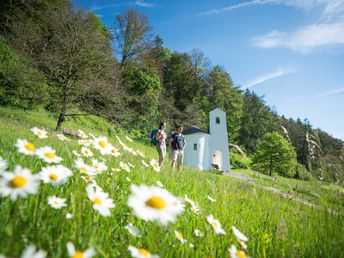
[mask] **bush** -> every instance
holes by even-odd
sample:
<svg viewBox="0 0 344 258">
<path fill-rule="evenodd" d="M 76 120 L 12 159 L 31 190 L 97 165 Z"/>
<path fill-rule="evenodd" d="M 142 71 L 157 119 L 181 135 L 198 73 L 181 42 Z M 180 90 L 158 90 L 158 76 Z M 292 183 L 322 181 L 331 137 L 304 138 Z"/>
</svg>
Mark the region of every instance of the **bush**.
<svg viewBox="0 0 344 258">
<path fill-rule="evenodd" d="M 303 180 L 309 181 L 312 177 L 311 173 L 308 171 L 304 165 L 298 163 L 296 166 L 296 171 L 295 178 Z"/>
<path fill-rule="evenodd" d="M 241 169 L 239 168 L 246 169 L 250 168 L 251 159 L 250 161 L 250 159 L 239 154 L 234 152 L 230 152 L 230 162 L 231 168 L 236 169 Z"/>
</svg>

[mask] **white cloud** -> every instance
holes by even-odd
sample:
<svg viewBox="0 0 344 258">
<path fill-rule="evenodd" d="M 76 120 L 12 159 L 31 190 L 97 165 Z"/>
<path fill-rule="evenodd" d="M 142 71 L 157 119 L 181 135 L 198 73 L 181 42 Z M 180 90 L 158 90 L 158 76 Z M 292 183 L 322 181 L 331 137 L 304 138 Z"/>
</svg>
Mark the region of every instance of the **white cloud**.
<svg viewBox="0 0 344 258">
<path fill-rule="evenodd" d="M 343 93 L 344 93 L 344 87 L 340 88 L 339 88 L 326 91 L 319 94 L 314 97 L 320 97 L 332 95 Z"/>
<path fill-rule="evenodd" d="M 287 48 L 298 52 L 307 53 L 311 52 L 317 48 L 324 47 L 329 47 L 333 46 L 344 45 L 344 23 L 334 23 L 330 24 L 314 24 L 302 27 L 294 31 L 289 33 L 277 31 L 275 30 L 267 34 L 262 36 L 258 36 L 252 39 L 252 43 L 256 46 L 262 48 Z"/>
<path fill-rule="evenodd" d="M 151 8 L 155 6 L 154 4 L 146 2 L 142 0 L 137 0 L 135 3 L 135 5 L 142 7 L 149 8 Z"/>
<path fill-rule="evenodd" d="M 119 4 L 111 4 L 107 5 L 95 5 L 91 7 L 90 8 L 91 11 L 98 11 L 104 9 L 115 7 L 119 6 Z"/>
<path fill-rule="evenodd" d="M 296 72 L 292 69 L 284 68 L 281 67 L 276 70 L 272 72 L 261 75 L 245 83 L 240 87 L 244 89 L 250 88 L 254 86 L 262 83 L 269 80 L 289 74 L 294 73 Z"/>
</svg>

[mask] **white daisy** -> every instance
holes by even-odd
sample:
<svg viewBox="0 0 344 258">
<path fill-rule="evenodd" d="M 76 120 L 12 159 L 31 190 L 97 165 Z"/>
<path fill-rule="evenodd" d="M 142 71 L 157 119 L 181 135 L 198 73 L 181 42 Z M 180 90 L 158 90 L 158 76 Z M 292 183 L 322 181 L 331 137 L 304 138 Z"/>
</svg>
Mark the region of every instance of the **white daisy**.
<svg viewBox="0 0 344 258">
<path fill-rule="evenodd" d="M 116 157 L 121 155 L 121 154 L 118 150 L 117 148 L 113 147 L 111 150 L 110 156 L 111 155 Z"/>
<path fill-rule="evenodd" d="M 46 252 L 42 250 L 36 249 L 36 247 L 32 244 L 27 247 L 26 248 L 20 257 L 21 258 L 45 258 L 46 256 Z"/>
<path fill-rule="evenodd" d="M 125 225 L 125 229 L 133 236 L 136 237 L 140 237 L 141 235 L 139 230 L 134 226 L 132 225 L 134 224 L 130 223 L 126 226 Z"/>
<path fill-rule="evenodd" d="M 85 163 L 84 162 L 82 159 L 77 159 L 76 161 L 75 159 L 74 165 L 79 171 L 82 174 L 84 174 L 92 176 L 96 174 L 96 173 L 94 168 L 90 166 Z"/>
<path fill-rule="evenodd" d="M 175 199 L 174 204 L 176 208 L 183 212 L 185 209 L 185 205 L 182 199 L 176 198 Z"/>
<path fill-rule="evenodd" d="M 8 164 L 7 160 L 3 159 L 0 155 L 0 173 L 6 170 L 8 166 Z"/>
<path fill-rule="evenodd" d="M 152 159 L 150 162 L 150 164 L 156 172 L 160 172 L 160 168 L 159 164 L 156 160 Z"/>
<path fill-rule="evenodd" d="M 215 199 L 211 198 L 208 194 L 207 198 L 212 202 L 215 202 Z"/>
<path fill-rule="evenodd" d="M 90 157 L 94 155 L 93 154 L 91 150 L 85 146 L 84 145 L 81 149 L 81 154 L 86 157 Z"/>
<path fill-rule="evenodd" d="M 81 156 L 77 151 L 73 150 L 72 152 L 76 157 L 80 157 Z"/>
<path fill-rule="evenodd" d="M 250 258 L 245 254 L 246 253 L 242 251 L 237 249 L 235 246 L 236 245 L 231 245 L 231 248 L 228 249 L 228 251 L 230 254 L 231 258 Z"/>
<path fill-rule="evenodd" d="M 133 209 L 134 215 L 146 221 L 151 221 L 156 220 L 159 224 L 165 225 L 169 222 L 175 222 L 178 215 L 183 212 L 176 207 L 175 203 L 177 198 L 172 195 L 167 191 L 158 187 L 148 187 L 144 185 L 139 186 L 133 185 L 131 187 L 132 193 L 127 201 L 127 205 Z"/>
<path fill-rule="evenodd" d="M 56 151 L 50 147 L 49 146 L 45 146 L 36 150 L 35 154 L 41 159 L 47 163 L 60 163 L 63 159 L 60 157 L 56 155 Z"/>
<path fill-rule="evenodd" d="M 52 208 L 57 209 L 61 209 L 63 207 L 67 206 L 66 201 L 66 199 L 59 198 L 55 196 L 52 196 L 48 197 L 48 203 Z"/>
<path fill-rule="evenodd" d="M 15 146 L 18 148 L 18 152 L 28 155 L 34 155 L 35 153 L 35 145 L 33 143 L 29 142 L 25 139 L 18 139 Z"/>
<path fill-rule="evenodd" d="M 89 258 L 93 257 L 96 253 L 94 249 L 95 248 L 90 248 L 85 251 L 84 252 L 75 250 L 75 249 L 74 245 L 70 242 L 67 243 L 67 248 L 69 256 L 73 258 Z"/>
<path fill-rule="evenodd" d="M 84 146 L 88 147 L 92 144 L 91 143 L 89 140 L 81 139 L 82 140 L 78 140 L 78 144 Z"/>
<path fill-rule="evenodd" d="M 66 219 L 69 219 L 73 218 L 74 215 L 70 213 L 67 213 L 66 215 Z"/>
<path fill-rule="evenodd" d="M 99 137 L 94 139 L 93 146 L 95 149 L 99 150 L 102 155 L 111 154 L 112 148 L 113 148 L 111 144 L 108 141 L 106 137 Z"/>
<path fill-rule="evenodd" d="M 5 197 L 9 195 L 12 200 L 16 200 L 19 196 L 20 197 L 26 198 L 28 194 L 34 194 L 38 191 L 39 185 L 39 175 L 33 175 L 29 169 L 23 168 L 17 164 L 13 172 L 6 172 L 2 174 L 2 177 L 0 177 L 0 194 Z"/>
<path fill-rule="evenodd" d="M 68 139 L 65 135 L 61 134 L 56 134 L 56 137 L 61 141 L 70 141 L 70 139 Z"/>
<path fill-rule="evenodd" d="M 84 132 L 82 130 L 78 129 L 77 132 L 79 137 L 81 137 L 83 139 L 87 139 L 88 137 L 88 135 Z"/>
<path fill-rule="evenodd" d="M 120 168 L 112 168 L 111 170 L 114 172 L 120 172 L 121 171 Z"/>
<path fill-rule="evenodd" d="M 114 208 L 115 206 L 112 199 L 110 197 L 109 199 L 109 194 L 104 192 L 99 188 L 95 188 L 91 185 L 86 188 L 88 198 L 91 200 L 93 204 L 93 208 L 99 212 L 102 216 L 109 216 L 111 215 L 110 208 Z"/>
<path fill-rule="evenodd" d="M 47 133 L 48 132 L 44 129 L 40 129 L 36 127 L 32 128 L 31 130 L 38 138 L 43 139 L 48 138 Z"/>
<path fill-rule="evenodd" d="M 144 153 L 139 150 L 136 150 L 136 153 L 143 158 L 145 158 L 145 157 Z"/>
<path fill-rule="evenodd" d="M 93 167 L 97 173 L 100 173 L 107 170 L 109 168 L 102 162 L 97 161 L 99 160 L 93 159 L 92 162 Z"/>
<path fill-rule="evenodd" d="M 128 162 L 128 165 L 133 168 L 134 168 L 136 167 L 132 164 Z"/>
<path fill-rule="evenodd" d="M 39 174 L 41 178 L 41 180 L 45 183 L 49 183 L 55 186 L 60 185 L 65 183 L 69 177 L 73 175 L 72 171 L 66 167 L 62 165 L 56 165 L 54 166 L 50 166 L 42 168 L 40 173 Z"/>
<path fill-rule="evenodd" d="M 194 232 L 197 237 L 203 237 L 204 235 L 204 234 L 201 230 L 197 229 L 196 228 Z"/>
<path fill-rule="evenodd" d="M 178 240 L 182 243 L 186 243 L 188 241 L 184 239 L 183 234 L 179 231 L 175 231 L 175 235 Z"/>
<path fill-rule="evenodd" d="M 224 234 L 225 236 L 226 232 L 223 229 L 219 221 L 220 220 L 214 219 L 214 218 L 212 214 L 208 216 L 207 217 L 207 221 L 211 224 L 214 229 L 216 234 Z"/>
<path fill-rule="evenodd" d="M 148 167 L 150 166 L 144 161 L 146 160 L 142 160 L 142 162 L 143 166 L 147 168 Z"/>
<path fill-rule="evenodd" d="M 200 213 L 200 209 L 195 205 L 194 206 L 190 206 L 192 207 L 190 208 L 193 213 L 195 214 L 199 214 Z"/>
<path fill-rule="evenodd" d="M 150 253 L 147 249 L 143 248 L 137 248 L 133 246 L 130 245 L 128 248 L 129 252 L 130 250 L 131 257 L 136 258 L 159 258 L 159 256 L 158 255 L 154 255 Z"/>
<path fill-rule="evenodd" d="M 189 245 L 190 248 L 194 248 L 194 246 L 191 242 Z"/>
<path fill-rule="evenodd" d="M 163 184 L 158 180 L 156 183 L 159 187 L 163 188 Z"/>
<path fill-rule="evenodd" d="M 125 163 L 122 162 L 122 160 L 119 164 L 119 165 L 121 169 L 126 171 L 129 172 L 130 172 L 130 167 Z"/>
<path fill-rule="evenodd" d="M 246 242 L 248 241 L 248 238 L 234 226 L 232 226 L 232 230 L 234 234 L 238 239 L 240 242 L 240 240 Z"/>
<path fill-rule="evenodd" d="M 84 181 L 89 182 L 94 182 L 94 180 L 95 176 L 93 175 L 83 175 L 81 176 Z"/>
</svg>

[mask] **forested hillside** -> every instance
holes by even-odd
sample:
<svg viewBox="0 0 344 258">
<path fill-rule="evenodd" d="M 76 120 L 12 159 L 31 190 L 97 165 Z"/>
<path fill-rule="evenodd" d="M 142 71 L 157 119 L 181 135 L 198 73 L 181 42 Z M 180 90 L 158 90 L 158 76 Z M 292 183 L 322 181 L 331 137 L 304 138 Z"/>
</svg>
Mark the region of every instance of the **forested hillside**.
<svg viewBox="0 0 344 258">
<path fill-rule="evenodd" d="M 113 28 L 107 28 L 95 14 L 81 9 L 75 9 L 70 1 L 58 0 L 45 1 L 41 0 L 15 1 L 5 0 L 0 2 L 0 106 L 14 106 L 25 109 L 46 109 L 60 114 L 60 123 L 56 125 L 60 130 L 64 118 L 68 120 L 68 115 L 97 115 L 105 118 L 114 123 L 117 127 L 144 135 L 157 126 L 158 121 L 166 121 L 170 128 L 180 122 L 186 126 L 195 125 L 207 130 L 208 122 L 208 112 L 217 106 L 227 112 L 227 120 L 230 143 L 234 144 L 244 151 L 248 158 L 255 154 L 259 141 L 269 132 L 279 132 L 294 148 L 298 164 L 290 176 L 306 179 L 310 177 L 341 183 L 344 179 L 344 152 L 343 141 L 334 138 L 324 131 L 314 128 L 307 119 L 288 119 L 278 114 L 266 104 L 263 98 L 248 90 L 244 91 L 231 80 L 230 71 L 225 70 L 221 65 L 211 64 L 204 53 L 199 50 L 194 50 L 189 53 L 180 53 L 164 47 L 163 39 L 155 34 L 148 19 L 143 13 L 133 10 L 117 15 Z"/>
</svg>

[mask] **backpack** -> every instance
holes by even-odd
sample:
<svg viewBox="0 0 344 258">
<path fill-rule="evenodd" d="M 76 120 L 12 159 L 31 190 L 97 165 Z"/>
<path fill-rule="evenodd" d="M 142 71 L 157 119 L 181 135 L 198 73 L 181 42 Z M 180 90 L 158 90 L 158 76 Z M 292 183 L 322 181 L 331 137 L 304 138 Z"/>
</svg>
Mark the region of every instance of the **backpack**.
<svg viewBox="0 0 344 258">
<path fill-rule="evenodd" d="M 158 130 L 157 129 L 153 129 L 150 134 L 151 142 L 151 144 L 155 145 L 158 144 L 158 140 L 156 140 L 156 134 Z"/>
</svg>

